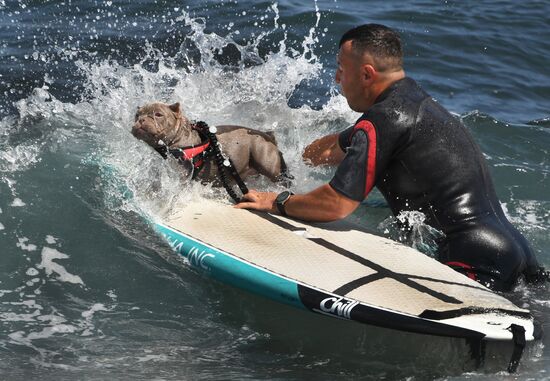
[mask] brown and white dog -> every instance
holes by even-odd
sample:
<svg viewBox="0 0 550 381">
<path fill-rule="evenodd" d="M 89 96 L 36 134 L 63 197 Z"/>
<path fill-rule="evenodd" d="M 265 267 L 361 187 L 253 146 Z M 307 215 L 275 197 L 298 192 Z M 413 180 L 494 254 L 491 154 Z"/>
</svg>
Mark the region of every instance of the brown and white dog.
<svg viewBox="0 0 550 381">
<path fill-rule="evenodd" d="M 260 174 L 265 176 L 273 182 L 290 178 L 286 174 L 286 165 L 272 133 L 267 133 L 245 127 L 230 125 L 216 126 L 217 131 L 216 135 L 223 154 L 231 160 L 237 172 L 243 180 L 250 175 Z M 138 108 L 132 130 L 132 134 L 137 138 L 145 142 L 160 153 L 179 148 L 200 146 L 203 140 L 198 130 L 194 128 L 194 124 L 183 115 L 179 102 L 170 105 L 156 102 Z M 206 161 L 197 178 L 204 181 L 215 181 L 218 171 L 216 164 L 212 161 Z"/>
</svg>

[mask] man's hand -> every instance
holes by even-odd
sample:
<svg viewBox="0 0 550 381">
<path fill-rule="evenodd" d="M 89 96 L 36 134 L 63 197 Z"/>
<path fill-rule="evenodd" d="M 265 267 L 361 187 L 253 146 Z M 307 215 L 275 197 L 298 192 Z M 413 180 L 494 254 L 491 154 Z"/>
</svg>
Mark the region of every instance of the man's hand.
<svg viewBox="0 0 550 381">
<path fill-rule="evenodd" d="M 306 221 L 326 222 L 333 221 L 345 218 L 357 208 L 360 202 L 350 199 L 334 190 L 329 184 L 325 184 L 306 194 L 294 194 L 285 204 L 285 209 L 288 216 Z M 245 209 L 252 209 L 276 214 L 280 214 L 275 204 L 277 194 L 272 192 L 260 192 L 252 190 L 243 197 L 244 201 L 235 205 L 234 208 Z"/>
<path fill-rule="evenodd" d="M 340 163 L 345 156 L 345 152 L 340 147 L 338 143 L 338 134 L 332 134 L 334 135 L 329 135 L 316 140 L 306 147 L 302 156 L 304 160 L 315 166 L 322 165 L 336 165 Z"/>
<path fill-rule="evenodd" d="M 268 212 L 273 213 L 277 213 L 277 209 L 275 203 L 276 198 L 278 194 L 271 192 L 259 192 L 255 190 L 251 190 L 246 194 L 244 195 L 242 201 L 234 206 L 235 208 L 242 209 L 250 209 Z"/>
</svg>

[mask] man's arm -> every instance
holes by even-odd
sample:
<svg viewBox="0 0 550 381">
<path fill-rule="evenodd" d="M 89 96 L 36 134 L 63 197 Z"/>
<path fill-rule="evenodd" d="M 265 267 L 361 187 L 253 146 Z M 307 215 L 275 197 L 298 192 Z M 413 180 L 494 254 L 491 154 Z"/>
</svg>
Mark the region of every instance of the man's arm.
<svg viewBox="0 0 550 381">
<path fill-rule="evenodd" d="M 336 165 L 340 163 L 345 156 L 345 152 L 340 147 L 338 142 L 339 134 L 334 134 L 332 135 L 328 135 L 316 140 L 306 147 L 303 154 L 303 159 L 315 166 L 324 165 Z"/>
<path fill-rule="evenodd" d="M 308 193 L 302 194 L 292 195 L 289 200 L 285 203 L 285 212 L 291 217 L 307 221 L 326 222 L 343 219 L 353 212 L 358 206 L 360 202 L 351 199 L 341 194 L 332 188 L 328 183 Z M 244 201 L 236 205 L 235 208 L 246 209 L 253 209 L 278 214 L 275 202 L 277 194 L 272 192 L 259 192 L 252 190 L 244 196 Z"/>
</svg>

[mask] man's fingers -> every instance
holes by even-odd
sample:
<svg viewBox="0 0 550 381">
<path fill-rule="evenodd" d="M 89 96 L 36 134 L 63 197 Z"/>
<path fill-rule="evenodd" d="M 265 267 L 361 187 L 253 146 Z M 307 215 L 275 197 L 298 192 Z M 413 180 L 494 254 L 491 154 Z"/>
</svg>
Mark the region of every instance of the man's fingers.
<svg viewBox="0 0 550 381">
<path fill-rule="evenodd" d="M 242 201 L 234 206 L 235 208 L 244 209 L 251 209 L 263 211 L 269 211 L 272 209 L 272 205 L 275 199 L 276 194 L 271 192 L 260 192 L 252 190 L 243 196 Z"/>
<path fill-rule="evenodd" d="M 253 206 L 256 204 L 249 202 L 243 202 L 241 201 L 240 203 L 236 204 L 233 206 L 234 208 L 243 209 L 253 209 Z"/>
<path fill-rule="evenodd" d="M 259 199 L 256 191 L 252 190 L 250 191 L 244 195 L 243 196 L 242 200 L 255 202 Z"/>
<path fill-rule="evenodd" d="M 243 209 L 248 208 L 253 208 L 255 204 L 259 201 L 259 198 L 257 192 L 253 190 L 250 190 L 249 192 L 244 195 L 243 196 L 241 200 L 238 204 L 234 205 L 235 208 Z"/>
</svg>

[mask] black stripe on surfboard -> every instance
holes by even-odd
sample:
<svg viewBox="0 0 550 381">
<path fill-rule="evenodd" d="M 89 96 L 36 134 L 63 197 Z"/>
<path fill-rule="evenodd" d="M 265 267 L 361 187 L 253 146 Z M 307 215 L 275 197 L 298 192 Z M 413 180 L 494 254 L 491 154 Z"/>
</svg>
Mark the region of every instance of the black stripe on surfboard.
<svg viewBox="0 0 550 381">
<path fill-rule="evenodd" d="M 379 273 L 371 274 L 370 275 L 353 280 L 341 286 L 333 292 L 338 294 L 345 295 L 358 288 L 368 284 L 377 280 L 383 279 L 385 276 Z M 483 291 L 488 291 L 487 289 L 470 285 L 439 279 L 411 274 L 401 274 L 406 278 L 418 280 L 423 280 L 451 285 L 455 285 L 469 288 L 476 289 Z"/>
<path fill-rule="evenodd" d="M 459 286 L 478 290 L 487 291 L 486 289 L 480 286 L 467 284 L 445 280 L 411 274 L 402 274 L 405 276 L 412 279 L 424 280 L 433 282 Z M 271 222 L 281 227 L 291 231 L 306 231 L 306 229 L 299 227 L 293 225 L 268 214 L 251 211 L 254 214 Z M 354 280 L 349 283 L 354 282 L 358 287 L 367 283 L 360 284 Z M 345 284 L 339 288 L 348 288 Z M 354 290 L 353 289 L 349 289 L 348 293 Z M 374 279 L 371 281 L 378 280 L 379 279 Z M 367 277 L 363 277 L 362 279 Z"/>
<path fill-rule="evenodd" d="M 380 278 L 367 278 L 372 281 L 384 278 L 390 278 L 415 290 L 429 295 L 446 303 L 455 304 L 462 304 L 463 302 L 451 296 L 439 292 L 423 285 L 411 279 L 407 275 L 394 272 L 356 254 L 349 251 L 321 238 L 307 238 L 311 241 L 315 243 L 374 270 L 376 273 L 380 274 Z M 288 230 L 294 231 L 305 230 L 299 229 L 295 226 L 279 219 L 266 213 L 261 213 L 252 211 L 254 214 Z M 349 288 L 349 283 L 339 288 L 345 287 L 348 293 L 355 288 Z M 357 282 L 356 285 L 359 286 L 366 284 Z M 438 282 L 437 278 L 432 281 Z"/>
<path fill-rule="evenodd" d="M 500 313 L 509 316 L 511 315 L 527 319 L 532 319 L 532 315 L 528 312 L 516 311 L 512 311 L 504 309 L 496 308 L 479 308 L 469 307 L 459 309 L 443 311 L 425 310 L 418 316 L 422 318 L 433 320 L 444 320 L 458 317 L 466 315 L 481 314 L 486 314 L 490 312 L 499 314 Z"/>
<path fill-rule="evenodd" d="M 364 265 L 374 270 L 382 276 L 382 278 L 389 278 L 401 283 L 418 291 L 427 294 L 444 302 L 452 304 L 462 304 L 463 302 L 453 297 L 434 290 L 419 283 L 409 278 L 407 275 L 394 272 L 356 254 L 342 248 L 323 239 L 317 238 L 312 238 L 310 240 L 323 246 L 346 257 Z"/>
<path fill-rule="evenodd" d="M 380 273 L 375 273 L 359 278 L 347 283 L 333 291 L 335 294 L 342 295 L 346 295 L 350 292 L 362 286 L 384 278 L 385 276 Z"/>
</svg>

